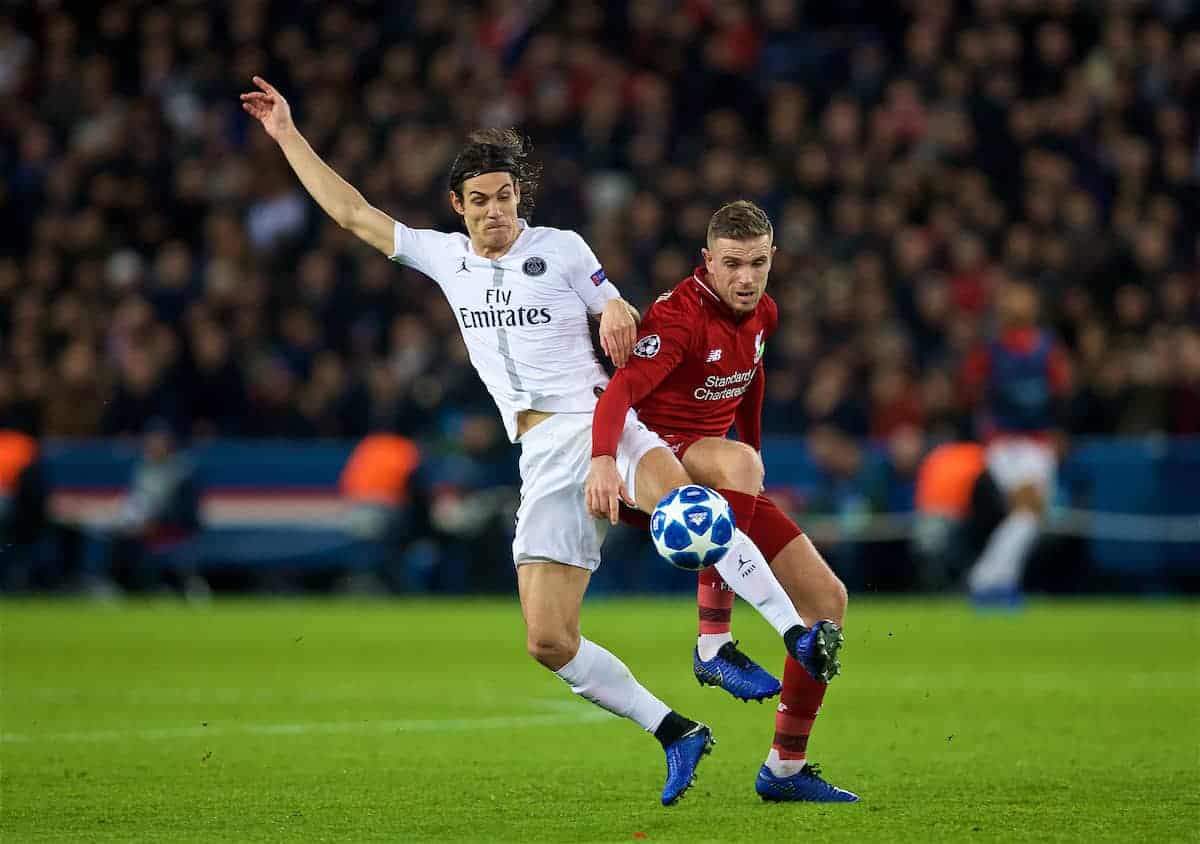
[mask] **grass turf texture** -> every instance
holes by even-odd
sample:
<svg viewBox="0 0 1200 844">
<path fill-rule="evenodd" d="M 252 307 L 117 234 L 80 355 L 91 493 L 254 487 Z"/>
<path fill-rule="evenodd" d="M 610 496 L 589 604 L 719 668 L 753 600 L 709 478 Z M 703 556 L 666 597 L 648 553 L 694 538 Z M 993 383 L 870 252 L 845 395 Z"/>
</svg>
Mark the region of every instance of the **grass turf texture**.
<svg viewBox="0 0 1200 844">
<path fill-rule="evenodd" d="M 1 840 L 259 841 L 627 841 L 1196 840 L 1200 811 L 1200 646 L 1195 603 L 1037 603 L 1020 615 L 980 616 L 957 603 L 860 601 L 851 605 L 843 676 L 834 681 L 809 749 L 833 782 L 860 792 L 864 802 L 852 806 L 765 805 L 754 795 L 753 780 L 773 734 L 772 707 L 740 704 L 716 689 L 700 689 L 690 674 L 694 607 L 686 601 L 596 600 L 585 605 L 584 630 L 619 654 L 648 686 L 681 711 L 712 725 L 719 744 L 700 770 L 699 784 L 673 809 L 657 806 L 665 766 L 657 743 L 628 722 L 598 713 L 525 656 L 519 609 L 514 601 L 220 602 L 202 609 L 162 602 L 109 607 L 69 603 L 1 603 L 3 652 Z M 733 623 L 745 650 L 778 672 L 782 647 L 751 609 L 739 603 Z"/>
</svg>

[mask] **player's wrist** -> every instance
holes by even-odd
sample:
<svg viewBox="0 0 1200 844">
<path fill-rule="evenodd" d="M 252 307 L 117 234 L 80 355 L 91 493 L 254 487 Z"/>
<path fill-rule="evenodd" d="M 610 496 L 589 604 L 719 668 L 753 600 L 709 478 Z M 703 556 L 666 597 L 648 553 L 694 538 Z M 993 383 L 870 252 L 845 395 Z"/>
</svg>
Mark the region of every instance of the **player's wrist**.
<svg viewBox="0 0 1200 844">
<path fill-rule="evenodd" d="M 275 140 L 281 148 L 286 148 L 300 143 L 304 140 L 295 123 L 290 120 L 286 125 L 278 130 L 275 136 Z"/>
</svg>

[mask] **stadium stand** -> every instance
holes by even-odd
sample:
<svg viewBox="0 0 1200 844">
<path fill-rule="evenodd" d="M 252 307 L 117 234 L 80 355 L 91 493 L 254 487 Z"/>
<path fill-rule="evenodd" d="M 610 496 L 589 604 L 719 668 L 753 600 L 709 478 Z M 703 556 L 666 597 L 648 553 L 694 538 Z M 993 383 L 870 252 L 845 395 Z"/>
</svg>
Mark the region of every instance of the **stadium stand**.
<svg viewBox="0 0 1200 844">
<path fill-rule="evenodd" d="M 713 207 L 744 195 L 771 212 L 780 248 L 770 285 L 782 308 L 781 332 L 768 348 L 767 434 L 832 436 L 860 472 L 847 479 L 825 466 L 824 489 L 794 494 L 795 505 L 839 508 L 848 480 L 875 513 L 911 511 L 919 459 L 934 445 L 974 435 L 962 364 L 994 325 L 993 293 L 1008 278 L 1032 279 L 1042 292 L 1045 317 L 1065 346 L 1072 376 L 1062 421 L 1073 438 L 1200 434 L 1200 11 L 1194 3 L 970 2 L 802 4 L 798 2 L 554 3 L 139 3 L 116 0 L 86 8 L 44 2 L 0 9 L 0 225 L 0 426 L 44 439 L 135 438 L 159 418 L 201 447 L 220 438 L 309 440 L 398 433 L 441 451 L 456 449 L 464 427 L 482 427 L 483 450 L 501 446 L 490 401 L 471 372 L 451 314 L 432 283 L 359 247 L 311 204 L 271 143 L 239 112 L 237 94 L 260 72 L 286 93 L 312 145 L 379 207 L 412 224 L 455 228 L 443 183 L 451 153 L 477 123 L 521 126 L 546 169 L 534 221 L 582 231 L 628 299 L 645 304 L 692 268 Z M 794 443 L 770 468 L 811 459 Z"/>
</svg>

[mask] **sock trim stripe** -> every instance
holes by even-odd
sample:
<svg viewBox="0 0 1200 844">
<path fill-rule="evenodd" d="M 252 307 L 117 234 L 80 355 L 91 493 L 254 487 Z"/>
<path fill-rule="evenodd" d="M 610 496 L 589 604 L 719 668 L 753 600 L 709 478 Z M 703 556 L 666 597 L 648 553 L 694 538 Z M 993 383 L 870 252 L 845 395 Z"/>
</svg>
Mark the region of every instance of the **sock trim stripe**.
<svg viewBox="0 0 1200 844">
<path fill-rule="evenodd" d="M 731 619 L 732 610 L 729 608 L 717 608 L 700 606 L 699 609 L 699 620 L 702 621 L 729 623 Z"/>
<path fill-rule="evenodd" d="M 792 735 L 783 733 L 776 731 L 772 744 L 772 747 L 780 753 L 781 758 L 788 758 L 783 754 L 798 754 L 802 757 L 806 754 L 807 746 L 809 739 L 809 735 Z"/>
</svg>

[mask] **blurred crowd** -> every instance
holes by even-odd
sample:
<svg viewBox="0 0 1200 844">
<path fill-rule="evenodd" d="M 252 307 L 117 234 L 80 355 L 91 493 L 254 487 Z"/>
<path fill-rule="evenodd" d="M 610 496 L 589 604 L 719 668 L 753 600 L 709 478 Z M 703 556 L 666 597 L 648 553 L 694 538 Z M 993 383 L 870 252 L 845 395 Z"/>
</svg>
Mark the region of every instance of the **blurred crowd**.
<svg viewBox="0 0 1200 844">
<path fill-rule="evenodd" d="M 772 213 L 779 250 L 769 284 L 781 307 L 781 331 L 769 346 L 766 433 L 827 429 L 887 444 L 907 464 L 930 442 L 971 434 L 972 414 L 961 385 L 963 359 L 994 330 L 994 295 L 1008 278 L 1032 279 L 1042 292 L 1043 320 L 1067 348 L 1073 380 L 1062 423 L 1072 435 L 1200 433 L 1200 4 L 1192 0 L 924 0 L 902 3 L 705 0 L 602 2 L 163 2 L 112 0 L 90 6 L 43 0 L 0 8 L 0 424 L 45 436 L 140 435 L 151 420 L 165 420 L 184 436 L 337 437 L 386 430 L 421 436 L 454 435 L 468 417 L 495 413 L 470 367 L 452 315 L 433 283 L 356 243 L 309 200 L 269 138 L 240 110 L 237 97 L 259 73 L 283 91 L 312 146 L 375 205 L 413 226 L 458 227 L 445 199 L 447 165 L 469 128 L 513 124 L 528 132 L 545 173 L 532 222 L 580 230 L 627 298 L 643 306 L 696 265 L 710 214 L 723 202 L 747 196 Z M 856 459 L 850 444 L 832 440 L 829 460 Z"/>
</svg>

